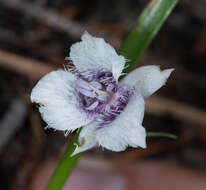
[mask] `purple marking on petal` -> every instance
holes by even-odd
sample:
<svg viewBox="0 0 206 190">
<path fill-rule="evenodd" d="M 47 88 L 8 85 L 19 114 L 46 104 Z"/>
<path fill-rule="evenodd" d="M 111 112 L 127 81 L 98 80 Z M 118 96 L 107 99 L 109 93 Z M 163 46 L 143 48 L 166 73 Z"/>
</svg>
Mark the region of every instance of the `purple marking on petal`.
<svg viewBox="0 0 206 190">
<path fill-rule="evenodd" d="M 133 94 L 133 90 L 128 90 L 121 88 L 119 88 L 114 99 L 109 103 L 111 104 L 107 106 L 107 112 L 102 114 L 101 117 L 101 121 L 98 128 L 96 129 L 99 129 L 109 124 L 116 119 L 117 116 L 124 110 L 128 103 L 130 99 Z"/>
<path fill-rule="evenodd" d="M 119 114 L 124 110 L 128 103 L 130 98 L 133 94 L 133 90 L 129 90 L 122 87 L 119 87 L 117 82 L 114 78 L 112 72 L 108 71 L 89 71 L 82 76 L 87 76 L 86 78 L 88 82 L 81 79 L 76 80 L 76 87 L 77 101 L 78 99 L 80 109 L 84 110 L 88 115 L 92 117 L 99 123 L 99 127 L 97 129 L 104 127 L 114 121 Z"/>
<path fill-rule="evenodd" d="M 112 83 L 111 83 L 107 86 L 106 90 L 109 92 L 113 92 L 113 90 L 115 87 L 116 86 Z"/>
</svg>

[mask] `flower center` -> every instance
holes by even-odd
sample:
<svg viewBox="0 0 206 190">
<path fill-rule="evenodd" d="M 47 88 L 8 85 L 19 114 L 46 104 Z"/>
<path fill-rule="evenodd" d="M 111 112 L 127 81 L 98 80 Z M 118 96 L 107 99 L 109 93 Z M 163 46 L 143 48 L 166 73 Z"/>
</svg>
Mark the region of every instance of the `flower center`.
<svg viewBox="0 0 206 190">
<path fill-rule="evenodd" d="M 80 107 L 90 115 L 94 117 L 99 122 L 99 126 L 102 127 L 103 125 L 110 124 L 124 109 L 129 101 L 129 97 L 130 98 L 132 94 L 132 90 L 127 90 L 122 87 L 119 87 L 113 76 L 111 72 L 102 72 L 104 71 L 97 73 L 89 75 L 88 79 L 83 80 L 85 79 L 78 78 L 76 82 L 76 87 L 77 97 Z"/>
</svg>

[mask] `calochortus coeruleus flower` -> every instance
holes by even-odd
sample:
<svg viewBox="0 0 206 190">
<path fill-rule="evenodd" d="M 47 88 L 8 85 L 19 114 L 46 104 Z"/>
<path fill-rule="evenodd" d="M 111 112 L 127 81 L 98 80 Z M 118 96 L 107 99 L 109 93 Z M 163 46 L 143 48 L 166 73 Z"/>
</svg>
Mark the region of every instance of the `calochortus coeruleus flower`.
<svg viewBox="0 0 206 190">
<path fill-rule="evenodd" d="M 144 66 L 136 69 L 126 76 L 119 82 L 118 80 L 125 66 L 126 60 L 123 56 L 117 54 L 114 48 L 107 43 L 101 38 L 94 37 L 86 32 L 81 37 L 82 41 L 76 43 L 71 46 L 69 57 L 66 58 L 74 65 L 74 69 L 67 69 L 54 71 L 44 76 L 36 85 L 33 89 L 31 95 L 31 101 L 39 104 L 39 110 L 43 119 L 48 125 L 48 127 L 67 132 L 71 132 L 82 127 L 79 137 L 79 144 L 74 151 L 73 155 L 91 148 L 98 145 L 113 151 L 124 151 L 129 146 L 146 148 L 146 134 L 145 129 L 142 125 L 144 115 L 145 99 L 163 86 L 173 70 L 173 69 L 160 70 L 159 66 Z"/>
</svg>

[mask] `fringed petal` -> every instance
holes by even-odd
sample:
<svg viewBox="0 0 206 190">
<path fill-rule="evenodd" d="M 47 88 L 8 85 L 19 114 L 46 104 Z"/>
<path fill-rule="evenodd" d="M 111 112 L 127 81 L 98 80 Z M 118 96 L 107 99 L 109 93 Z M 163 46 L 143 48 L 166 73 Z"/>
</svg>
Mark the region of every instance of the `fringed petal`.
<svg viewBox="0 0 206 190">
<path fill-rule="evenodd" d="M 47 123 L 49 127 L 54 129 L 61 130 L 72 131 L 82 126 L 87 124 L 91 121 L 83 111 L 78 108 L 78 104 L 76 98 L 74 94 L 74 81 L 76 80 L 75 76 L 68 72 L 61 70 L 57 70 L 59 71 L 54 71 L 44 76 L 36 85 L 33 89 L 31 95 L 31 101 L 39 104 L 39 110 L 43 119 Z"/>
<path fill-rule="evenodd" d="M 144 100 L 140 94 L 134 93 L 136 94 L 133 94 L 128 104 L 124 110 L 112 123 L 101 128 L 96 130 L 96 137 L 98 144 L 107 149 L 114 151 L 121 151 L 125 150 L 128 146 L 134 147 L 138 147 L 139 146 L 143 148 L 147 147 L 146 146 L 146 134 L 145 130 L 142 126 L 142 122 L 144 114 Z"/>
<path fill-rule="evenodd" d="M 135 87 L 138 92 L 145 98 L 146 98 L 151 95 L 164 85 L 166 82 L 171 73 L 174 69 L 170 69 L 162 70 L 157 66 L 153 65 L 149 66 L 146 66 L 140 67 L 136 69 L 126 76 L 121 82 L 121 84 L 122 84 Z"/>
<path fill-rule="evenodd" d="M 82 41 L 76 43 L 71 46 L 69 59 L 72 60 L 73 64 L 75 65 L 77 70 L 83 75 L 92 70 L 95 71 L 104 70 L 108 71 L 112 71 L 113 75 L 116 80 L 118 80 L 119 76 L 120 76 L 125 64 L 125 59 L 123 56 L 119 56 L 116 52 L 114 48 L 104 41 L 104 39 L 91 36 L 88 32 L 86 32 L 81 36 Z"/>
</svg>

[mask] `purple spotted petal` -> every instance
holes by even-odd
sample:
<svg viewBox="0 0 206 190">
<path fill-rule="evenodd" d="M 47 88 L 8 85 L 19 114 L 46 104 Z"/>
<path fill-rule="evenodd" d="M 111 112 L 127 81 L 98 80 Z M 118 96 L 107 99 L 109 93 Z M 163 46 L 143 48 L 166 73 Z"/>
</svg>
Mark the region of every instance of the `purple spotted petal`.
<svg viewBox="0 0 206 190">
<path fill-rule="evenodd" d="M 101 128 L 111 123 L 124 109 L 128 103 L 130 98 L 133 94 L 133 90 L 127 88 L 119 87 L 117 82 L 114 78 L 112 72 L 106 71 L 101 71 L 93 72 L 91 71 L 89 76 L 84 80 L 79 78 L 76 82 L 76 88 L 77 98 L 79 103 L 79 107 L 88 114 L 88 116 L 95 118 L 98 123 L 98 128 Z"/>
</svg>

